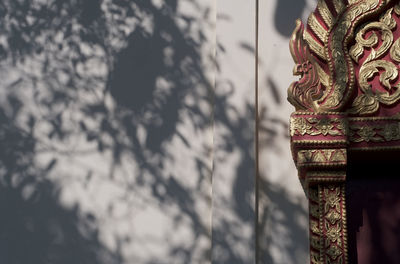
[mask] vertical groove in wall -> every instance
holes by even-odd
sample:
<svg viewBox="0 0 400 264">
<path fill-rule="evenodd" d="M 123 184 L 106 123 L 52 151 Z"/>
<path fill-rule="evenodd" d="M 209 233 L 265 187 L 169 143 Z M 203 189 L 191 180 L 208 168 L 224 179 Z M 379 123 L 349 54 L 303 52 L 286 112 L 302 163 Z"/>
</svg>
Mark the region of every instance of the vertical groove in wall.
<svg viewBox="0 0 400 264">
<path fill-rule="evenodd" d="M 255 62 L 255 236 L 254 234 L 255 242 L 255 263 L 258 264 L 259 262 L 260 251 L 259 244 L 259 200 L 259 151 L 258 147 L 259 139 L 259 118 L 258 95 L 258 79 L 259 47 L 259 0 L 256 0 L 255 3 Z"/>
<path fill-rule="evenodd" d="M 213 203 L 214 201 L 213 196 L 214 192 L 213 188 L 214 172 L 214 165 L 215 143 L 215 109 L 216 105 L 215 98 L 216 87 L 217 73 L 217 64 L 216 66 L 217 58 L 217 12 L 218 14 L 217 5 L 217 0 L 211 0 L 212 2 L 213 16 L 212 14 L 214 26 L 213 45 L 212 55 L 214 60 L 213 69 L 213 76 L 212 85 L 210 93 L 211 97 L 211 118 L 212 134 L 211 132 L 212 137 L 211 142 L 212 140 L 211 151 L 211 179 L 210 202 L 210 227 L 209 231 L 210 239 L 210 249 L 209 254 L 210 264 L 212 264 L 213 260 Z"/>
</svg>

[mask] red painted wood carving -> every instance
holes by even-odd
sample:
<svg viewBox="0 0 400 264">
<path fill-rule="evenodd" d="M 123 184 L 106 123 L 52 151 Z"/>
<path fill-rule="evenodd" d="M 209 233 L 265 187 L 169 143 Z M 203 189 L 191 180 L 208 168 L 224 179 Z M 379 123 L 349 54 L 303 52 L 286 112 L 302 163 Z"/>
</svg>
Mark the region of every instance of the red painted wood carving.
<svg viewBox="0 0 400 264">
<path fill-rule="evenodd" d="M 293 73 L 300 76 L 299 80 L 291 84 L 288 90 L 288 100 L 297 110 L 291 115 L 290 128 L 292 154 L 298 170 L 300 180 L 309 199 L 310 217 L 310 263 L 349 263 L 347 239 L 346 207 L 345 191 L 349 153 L 400 150 L 400 5 L 399 1 L 383 0 L 319 0 L 316 10 L 309 16 L 306 27 L 298 20 L 290 42 L 290 51 L 296 64 Z"/>
</svg>

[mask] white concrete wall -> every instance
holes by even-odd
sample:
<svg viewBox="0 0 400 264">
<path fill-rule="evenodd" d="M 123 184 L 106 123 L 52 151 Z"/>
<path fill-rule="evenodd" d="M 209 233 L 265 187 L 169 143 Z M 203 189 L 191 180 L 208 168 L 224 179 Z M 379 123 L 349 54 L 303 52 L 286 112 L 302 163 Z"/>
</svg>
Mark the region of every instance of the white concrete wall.
<svg viewBox="0 0 400 264">
<path fill-rule="evenodd" d="M 306 199 L 297 177 L 297 173 L 291 156 L 288 129 L 289 114 L 295 110 L 287 101 L 287 88 L 296 78 L 291 75 L 294 64 L 289 51 L 288 43 L 297 18 L 305 18 L 316 5 L 316 1 L 295 0 L 259 0 L 259 61 L 259 106 L 260 124 L 259 135 L 260 139 L 259 146 L 259 168 L 260 174 L 259 213 L 259 244 L 261 249 L 260 256 L 260 263 L 275 263 L 279 264 L 306 263 L 308 255 L 308 211 Z"/>
<path fill-rule="evenodd" d="M 214 109 L 214 155 L 213 176 L 212 245 L 212 263 L 255 263 L 255 257 L 255 109 L 255 21 L 255 1 L 225 0 L 219 0 L 217 4 L 217 24 L 216 31 L 217 47 L 216 60 L 217 64 Z"/>
<path fill-rule="evenodd" d="M 133 264 L 156 263 L 209 263 L 211 256 L 211 239 L 213 131 L 212 99 L 215 82 L 215 45 L 216 1 L 91 1 L 81 6 L 78 2 L 50 5 L 45 1 L 37 1 L 24 7 L 13 6 L 14 1 L 6 2 L 11 14 L 6 18 L 8 31 L 0 33 L 7 58 L 1 61 L 1 116 L 2 134 L 2 187 L 14 216 L 2 220 L 1 226 L 11 231 L 0 236 L 2 240 L 11 239 L 14 229 L 21 230 L 15 244 L 8 244 L 11 249 L 0 256 L 0 263 L 47 263 L 49 258 L 51 263 L 126 263 Z M 20 13 L 28 16 L 26 24 L 38 25 L 31 29 L 23 23 Z M 23 255 L 16 252 L 24 252 L 22 239 L 32 250 Z M 13 23 L 21 28 L 13 29 Z M 11 155 L 14 160 L 6 160 Z"/>
<path fill-rule="evenodd" d="M 7 15 L 0 19 L 4 26 L 0 34 L 0 206 L 3 210 L 0 220 L 0 263 L 44 263 L 48 261 L 53 264 L 86 263 L 168 264 L 191 263 L 255 263 L 257 251 L 259 263 L 304 263 L 307 255 L 307 211 L 304 196 L 298 182 L 289 151 L 288 134 L 288 118 L 292 109 L 286 101 L 286 90 L 291 80 L 292 61 L 287 47 L 288 38 L 296 17 L 307 13 L 313 4 L 297 0 L 259 0 L 258 33 L 256 1 L 224 0 L 82 1 L 63 3 L 37 0 L 18 6 L 14 0 L 6 0 Z M 260 116 L 259 217 L 256 216 L 256 191 L 255 118 L 257 110 Z M 256 33 L 259 37 L 259 79 L 256 79 Z M 256 110 L 255 95 L 258 83 L 260 108 Z"/>
</svg>

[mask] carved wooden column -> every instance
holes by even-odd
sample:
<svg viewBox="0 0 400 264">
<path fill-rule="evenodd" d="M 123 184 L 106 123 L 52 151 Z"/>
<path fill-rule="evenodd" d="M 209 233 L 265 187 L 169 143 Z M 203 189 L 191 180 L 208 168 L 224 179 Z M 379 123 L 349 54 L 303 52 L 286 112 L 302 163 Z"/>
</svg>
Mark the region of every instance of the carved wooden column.
<svg viewBox="0 0 400 264">
<path fill-rule="evenodd" d="M 400 150 L 400 82 L 399 78 L 400 48 L 400 1 L 380 0 L 319 0 L 315 11 L 309 16 L 306 28 L 299 20 L 290 41 L 290 50 L 295 62 L 294 74 L 300 76 L 300 80 L 292 84 L 288 90 L 288 101 L 297 108 L 290 118 L 291 149 L 301 183 L 309 200 L 310 256 L 311 263 L 349 263 L 347 225 L 346 195 L 347 167 L 350 161 L 347 154 L 355 156 L 370 155 L 387 155 L 387 151 Z"/>
<path fill-rule="evenodd" d="M 299 174 L 300 181 L 301 181 L 309 200 L 311 263 L 344 263 L 347 258 L 346 252 L 347 248 L 345 197 L 345 187 L 347 156 L 347 138 L 348 133 L 347 116 L 340 113 L 328 113 L 294 112 L 290 121 L 291 139 L 293 155 Z"/>
</svg>

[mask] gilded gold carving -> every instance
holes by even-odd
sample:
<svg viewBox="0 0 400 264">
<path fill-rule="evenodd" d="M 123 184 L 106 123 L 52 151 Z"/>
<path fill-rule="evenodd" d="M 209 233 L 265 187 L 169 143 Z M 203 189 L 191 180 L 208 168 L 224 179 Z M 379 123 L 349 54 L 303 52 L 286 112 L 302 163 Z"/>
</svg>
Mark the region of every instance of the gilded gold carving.
<svg viewBox="0 0 400 264">
<path fill-rule="evenodd" d="M 325 60 L 326 60 L 326 58 L 324 50 L 324 46 L 320 44 L 310 35 L 308 31 L 304 31 L 303 36 L 305 40 L 309 46 L 311 50 L 321 58 Z"/>
<path fill-rule="evenodd" d="M 382 135 L 386 141 L 399 140 L 400 138 L 400 133 L 399 124 L 386 124 L 383 129 L 382 131 Z"/>
<path fill-rule="evenodd" d="M 319 229 L 319 223 L 317 221 L 311 220 L 310 221 L 310 228 L 312 232 L 318 235 L 322 234 L 321 233 Z"/>
<path fill-rule="evenodd" d="M 310 257 L 311 263 L 322 264 L 322 259 L 320 254 L 324 248 L 324 241 L 322 235 L 323 235 L 322 226 L 320 221 L 322 216 L 321 211 L 319 208 L 321 205 L 321 189 L 317 186 L 311 186 L 308 190 L 310 213 Z"/>
<path fill-rule="evenodd" d="M 387 105 L 392 105 L 400 99 L 400 84 L 392 86 L 391 82 L 395 81 L 398 76 L 398 68 L 393 62 L 385 60 L 379 60 L 390 50 L 390 58 L 396 62 L 400 62 L 400 38 L 394 42 L 392 30 L 396 27 L 396 23 L 392 16 L 394 8 L 389 8 L 381 17 L 379 22 L 371 22 L 363 26 L 357 34 L 356 39 L 356 44 L 350 48 L 350 53 L 353 59 L 357 62 L 364 53 L 365 48 L 372 48 L 370 53 L 361 66 L 359 72 L 359 84 L 360 88 L 363 93 L 356 98 L 352 105 L 351 113 L 366 114 L 371 114 L 379 110 L 380 103 Z M 376 76 L 379 76 L 380 83 L 386 91 L 373 91 L 372 86 L 370 83 Z M 379 40 L 377 34 L 373 31 L 378 29 L 381 33 L 382 44 L 376 49 L 374 49 Z M 368 32 L 372 32 L 370 36 L 366 39 L 363 38 Z"/>
<path fill-rule="evenodd" d="M 300 75 L 301 77 L 299 81 L 292 83 L 288 89 L 288 101 L 295 106 L 297 110 L 302 109 L 304 110 L 317 109 L 316 101 L 321 97 L 323 92 L 319 78 L 318 71 L 316 67 L 316 63 L 310 53 L 310 48 L 317 50 L 321 48 L 317 42 L 311 42 L 316 45 L 310 47 L 306 42 L 304 38 L 312 38 L 307 31 L 304 31 L 304 27 L 301 21 L 297 20 L 297 24 L 290 41 L 290 51 L 294 61 L 296 62 L 293 72 L 294 75 Z"/>
<path fill-rule="evenodd" d="M 328 189 L 325 189 L 325 196 L 326 200 L 325 207 L 325 211 L 326 213 L 329 212 L 330 208 L 334 208 L 338 211 L 340 211 L 340 206 L 339 201 L 340 203 L 340 190 L 339 188 L 335 188 L 333 192 Z"/>
<path fill-rule="evenodd" d="M 317 150 L 302 150 L 298 151 L 297 165 L 301 167 L 308 166 L 316 166 L 314 165 L 322 166 L 326 165 L 327 166 L 341 165 L 345 164 L 347 160 L 346 157 L 346 149 L 319 149 Z"/>
<path fill-rule="evenodd" d="M 371 30 L 376 29 L 381 30 L 382 38 L 382 43 L 377 50 L 372 49 L 370 54 L 364 62 L 364 64 L 372 60 L 380 58 L 388 51 L 390 47 L 393 42 L 393 35 L 392 30 L 396 25 L 396 23 L 392 17 L 392 13 L 393 9 L 389 9 L 380 19 L 380 22 L 375 22 L 369 23 L 361 28 L 356 35 L 356 44 L 351 47 L 349 52 L 351 56 L 354 61 L 358 62 L 361 55 L 363 55 L 365 48 L 372 48 L 378 44 L 379 39 L 376 33 Z M 364 38 L 367 32 L 373 32 L 367 39 Z"/>
<path fill-rule="evenodd" d="M 290 132 L 291 136 L 298 135 L 309 135 L 314 136 L 321 135 L 328 136 L 326 135 L 335 136 L 343 136 L 347 134 L 347 123 L 344 119 L 338 118 L 330 118 L 298 117 L 291 117 L 290 122 Z"/>
<path fill-rule="evenodd" d="M 318 236 L 311 236 L 311 238 L 310 242 L 312 247 L 319 250 L 323 248 L 322 247 L 320 240 L 320 237 Z"/>
<path fill-rule="evenodd" d="M 342 0 L 333 0 L 333 2 L 335 9 L 337 13 L 338 14 L 342 13 L 345 7 L 344 2 L 343 4 Z"/>
<path fill-rule="evenodd" d="M 376 131 L 373 127 L 369 126 L 352 126 L 351 130 L 352 132 L 350 135 L 350 140 L 353 142 L 358 142 L 356 143 L 363 142 L 381 142 L 385 141 L 381 137 L 377 136 L 377 132 Z M 353 131 L 357 130 L 356 131 L 356 132 Z"/>
<path fill-rule="evenodd" d="M 400 61 L 400 38 L 396 40 L 393 44 L 390 50 L 390 56 L 394 61 L 399 63 Z"/>
<path fill-rule="evenodd" d="M 290 42 L 290 47 L 293 58 L 296 63 L 294 75 L 301 75 L 300 81 L 293 83 L 288 90 L 288 99 L 296 108 L 315 112 L 340 110 L 347 102 L 354 88 L 355 77 L 353 65 L 347 47 L 348 42 L 353 38 L 354 29 L 362 18 L 379 11 L 388 4 L 391 0 L 365 0 L 355 1 L 331 0 L 336 12 L 330 10 L 325 0 L 319 0 L 317 6 L 318 12 L 321 16 L 323 21 L 318 20 L 314 13 L 309 16 L 308 23 L 309 30 L 304 30 L 303 25 L 298 21 Z M 384 44 L 371 53 L 369 60 L 373 60 L 382 56 L 389 48 L 393 38 L 391 30 L 395 25 L 393 18 L 388 15 L 384 15 L 379 22 L 364 29 L 365 32 L 377 27 L 383 30 L 382 37 Z M 362 38 L 363 34 L 361 31 L 358 35 L 358 42 L 352 49 L 351 54 L 353 58 L 358 59 L 362 55 L 364 47 L 373 48 L 378 41 L 376 34 L 366 39 Z M 362 103 L 368 103 L 371 109 L 375 109 L 377 104 L 373 98 L 364 96 L 358 100 Z M 322 68 L 318 61 L 328 62 L 329 69 Z M 321 60 L 315 60 L 316 55 Z"/>
<path fill-rule="evenodd" d="M 290 132 L 291 136 L 298 134 L 302 135 L 311 134 L 312 132 L 313 125 L 306 120 L 306 118 L 298 117 L 292 117 L 290 120 Z"/>
<path fill-rule="evenodd" d="M 319 0 L 317 6 L 317 8 L 323 19 L 327 27 L 330 28 L 332 27 L 334 18 L 329 9 L 325 1 L 326 0 Z"/>
<path fill-rule="evenodd" d="M 316 205 L 310 205 L 310 214 L 314 217 L 318 218 L 319 216 L 319 207 Z"/>
<path fill-rule="evenodd" d="M 292 148 L 301 181 L 309 199 L 310 227 L 311 263 L 348 263 L 345 197 L 345 184 L 346 174 L 344 166 L 347 162 L 347 149 L 367 150 L 374 149 L 400 148 L 385 142 L 400 141 L 400 115 L 394 119 L 348 118 L 346 114 L 359 116 L 376 113 L 382 104 L 392 106 L 400 100 L 400 80 L 398 70 L 400 62 L 400 40 L 396 23 L 400 16 L 400 3 L 388 0 L 318 0 L 317 11 L 309 16 L 307 23 L 309 27 L 305 30 L 299 21 L 290 41 L 291 52 L 296 64 L 294 73 L 301 76 L 300 80 L 292 84 L 288 91 L 288 100 L 304 113 L 297 112 L 291 117 L 290 128 Z M 377 21 L 368 22 L 367 18 L 382 14 Z M 354 91 L 356 80 L 361 91 Z M 352 104 L 348 101 L 356 96 Z M 355 73 L 355 64 L 359 72 Z M 369 142 L 380 144 L 365 144 Z M 351 109 L 345 108 L 351 105 Z"/>
<path fill-rule="evenodd" d="M 389 3 L 389 0 L 365 0 L 360 2 L 356 5 L 352 5 L 345 9 L 337 22 L 335 27 L 330 35 L 332 40 L 327 43 L 332 58 L 328 61 L 331 75 L 331 79 L 335 79 L 335 84 L 331 87 L 333 98 L 329 98 L 324 105 L 324 109 L 337 109 L 344 105 L 351 93 L 354 85 L 354 79 L 355 77 L 353 73 L 354 70 L 349 57 L 346 47 L 348 42 L 352 36 L 352 30 L 357 23 L 362 17 L 366 16 L 371 12 L 376 12 Z"/>
<path fill-rule="evenodd" d="M 344 190 L 344 185 L 321 185 L 320 188 L 323 189 L 323 196 L 322 203 L 324 203 L 325 212 L 323 219 L 323 224 L 325 228 L 324 241 L 325 263 L 347 263 L 347 254 L 346 231 L 347 233 L 345 216 Z"/>
<path fill-rule="evenodd" d="M 324 263 L 320 260 L 320 254 L 316 252 L 311 252 L 311 254 L 310 259 L 312 264 L 320 264 Z"/>
<path fill-rule="evenodd" d="M 377 124 L 368 124 L 362 125 L 354 124 L 350 125 L 350 129 L 349 138 L 351 142 L 359 143 L 360 142 L 387 142 L 400 140 L 400 121 L 395 122 L 387 123 L 383 125 Z"/>
<path fill-rule="evenodd" d="M 333 242 L 337 242 L 338 244 L 338 245 L 342 246 L 341 240 L 340 240 L 342 228 L 340 221 L 339 223 L 335 225 L 330 225 L 327 221 L 326 224 L 326 236 L 327 236 L 325 241 L 326 241 L 325 245 L 328 245 L 332 243 Z"/>
<path fill-rule="evenodd" d="M 315 65 L 317 73 L 319 77 L 320 82 L 326 87 L 328 87 L 330 85 L 330 81 L 329 76 L 322 68 L 317 62 Z M 318 102 L 322 102 L 325 98 L 327 95 L 328 94 L 324 94 L 318 101 Z"/>
<path fill-rule="evenodd" d="M 297 145 L 305 145 L 303 146 L 312 145 L 317 145 L 315 144 L 322 145 L 343 145 L 348 143 L 347 140 L 291 140 L 292 144 Z"/>
<path fill-rule="evenodd" d="M 326 41 L 328 31 L 321 25 L 314 14 L 313 12 L 309 17 L 307 23 L 308 25 L 312 30 L 318 37 L 324 44 Z"/>
<path fill-rule="evenodd" d="M 346 152 L 342 151 L 335 151 L 331 157 L 330 160 L 332 162 L 344 162 L 346 161 L 346 157 L 344 153 Z"/>
<path fill-rule="evenodd" d="M 340 256 L 342 255 L 342 252 L 340 248 L 335 245 L 331 245 L 327 251 L 327 254 L 333 259 L 335 260 Z M 337 263 L 343 263 L 342 259 L 340 262 Z"/>
<path fill-rule="evenodd" d="M 400 16 L 400 3 L 399 3 L 395 5 L 394 8 L 394 12 L 398 15 Z"/>
<path fill-rule="evenodd" d="M 337 221 L 341 219 L 341 215 L 337 212 L 333 210 L 331 210 L 326 216 L 326 218 L 332 225 L 336 223 Z"/>
</svg>

